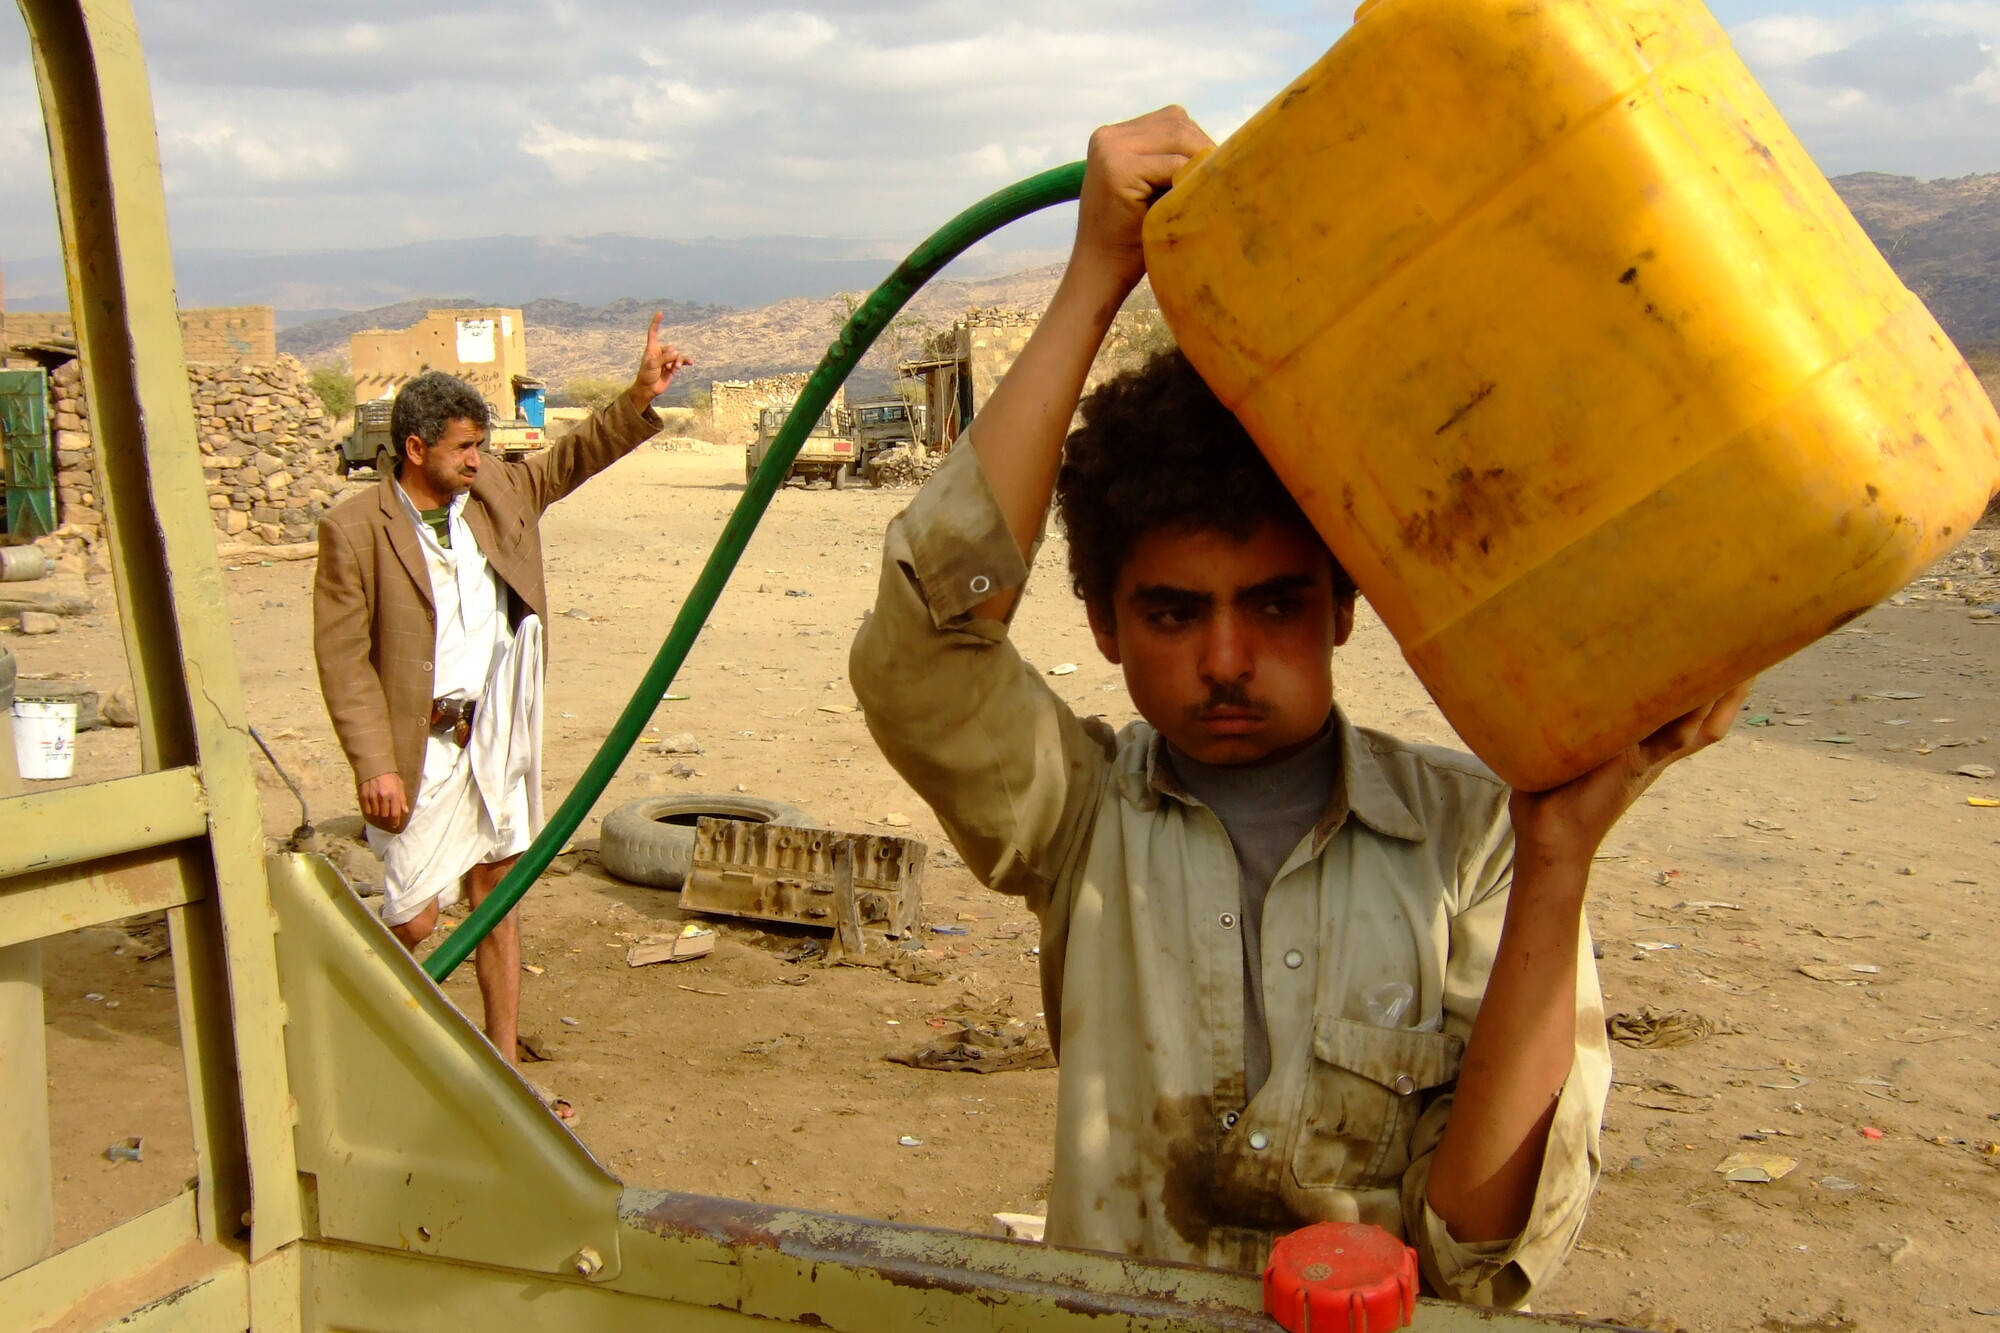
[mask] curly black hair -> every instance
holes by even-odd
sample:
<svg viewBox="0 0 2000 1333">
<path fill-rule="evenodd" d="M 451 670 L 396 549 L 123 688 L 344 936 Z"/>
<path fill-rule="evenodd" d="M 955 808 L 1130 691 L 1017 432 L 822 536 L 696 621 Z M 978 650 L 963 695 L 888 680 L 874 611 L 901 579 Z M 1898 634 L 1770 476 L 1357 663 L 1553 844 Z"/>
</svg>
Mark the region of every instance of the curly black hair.
<svg viewBox="0 0 2000 1333">
<path fill-rule="evenodd" d="M 1268 520 L 1317 533 L 1237 419 L 1217 398 L 1179 349 L 1158 353 L 1144 365 L 1110 379 L 1082 400 L 1082 424 L 1069 435 L 1056 487 L 1057 511 L 1069 544 L 1069 567 L 1076 594 L 1108 615 L 1118 575 L 1138 540 L 1163 527 L 1223 531 L 1240 540 Z M 1352 596 L 1354 585 L 1331 552 L 1335 596 Z"/>
<path fill-rule="evenodd" d="M 434 446 L 441 440 L 450 420 L 465 419 L 478 429 L 485 430 L 490 426 L 490 410 L 477 389 L 459 378 L 439 371 L 426 371 L 406 382 L 397 392 L 391 410 L 391 432 L 400 468 L 406 441 L 414 434 L 428 446 Z"/>
</svg>

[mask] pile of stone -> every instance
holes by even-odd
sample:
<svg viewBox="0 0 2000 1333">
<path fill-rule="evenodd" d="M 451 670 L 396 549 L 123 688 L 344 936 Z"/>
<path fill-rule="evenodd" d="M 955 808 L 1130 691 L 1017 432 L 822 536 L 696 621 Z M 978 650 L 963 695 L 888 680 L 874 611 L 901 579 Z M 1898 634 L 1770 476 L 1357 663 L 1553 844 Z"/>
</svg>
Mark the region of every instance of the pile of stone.
<svg viewBox="0 0 2000 1333">
<path fill-rule="evenodd" d="M 867 464 L 866 477 L 874 485 L 895 488 L 918 487 L 938 470 L 944 454 L 930 452 L 920 446 L 898 445 L 882 451 Z"/>
<path fill-rule="evenodd" d="M 309 386 L 304 365 L 288 354 L 268 363 L 200 364 L 188 368 L 212 520 L 219 542 L 276 545 L 313 541 L 317 521 L 344 486 L 337 469 L 338 447 L 327 412 Z M 80 362 L 69 360 L 55 369 L 50 379 L 61 539 L 93 550 L 102 537 L 104 518 L 87 403 L 82 392 Z"/>
<path fill-rule="evenodd" d="M 313 541 L 317 522 L 344 486 L 337 471 L 338 448 L 326 410 L 308 385 L 306 369 L 297 359 L 285 354 L 272 363 L 190 366 L 189 371 L 212 516 L 218 534 L 242 543 L 275 545 Z"/>
<path fill-rule="evenodd" d="M 61 528 L 57 536 L 72 537 L 94 546 L 103 534 L 104 508 L 97 480 L 89 426 L 89 412 L 82 388 L 80 362 L 73 360 L 62 363 L 51 375 L 49 385 L 51 420 L 56 465 L 57 504 Z"/>
</svg>

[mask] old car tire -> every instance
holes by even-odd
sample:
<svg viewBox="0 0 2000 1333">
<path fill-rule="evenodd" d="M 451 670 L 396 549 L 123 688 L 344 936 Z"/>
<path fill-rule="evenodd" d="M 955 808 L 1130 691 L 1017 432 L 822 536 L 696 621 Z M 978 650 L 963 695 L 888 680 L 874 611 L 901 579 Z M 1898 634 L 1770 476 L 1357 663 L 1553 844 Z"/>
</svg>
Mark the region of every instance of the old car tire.
<svg viewBox="0 0 2000 1333">
<path fill-rule="evenodd" d="M 846 464 L 841 464 L 834 469 L 830 478 L 830 488 L 836 491 L 844 489 L 850 474 L 850 466 Z"/>
<path fill-rule="evenodd" d="M 726 793 L 646 797 L 626 803 L 607 814 L 602 823 L 599 858 L 604 868 L 616 877 L 636 884 L 670 890 L 680 889 L 690 868 L 698 818 L 706 816 L 814 827 L 819 823 L 798 806 L 743 794 Z"/>
</svg>

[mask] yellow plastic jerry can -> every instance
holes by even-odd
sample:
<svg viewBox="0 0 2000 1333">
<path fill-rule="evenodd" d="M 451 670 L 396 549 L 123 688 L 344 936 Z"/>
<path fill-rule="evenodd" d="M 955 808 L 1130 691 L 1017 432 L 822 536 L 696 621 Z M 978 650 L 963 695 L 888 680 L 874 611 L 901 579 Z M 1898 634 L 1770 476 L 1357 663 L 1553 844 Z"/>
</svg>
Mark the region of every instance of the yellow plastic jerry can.
<svg viewBox="0 0 2000 1333">
<path fill-rule="evenodd" d="M 1240 418 L 1375 608 L 1458 733 L 1507 782 L 1536 790 L 1565 781 L 1845 622 L 1907 582 L 1963 536 L 2000 482 L 2000 422 L 1979 383 L 1921 303 L 1901 285 L 1755 83 L 1705 9 L 1693 0 L 1375 0 L 1327 56 L 1181 179 L 1146 221 L 1146 260 L 1160 305 L 1189 359 Z"/>
</svg>

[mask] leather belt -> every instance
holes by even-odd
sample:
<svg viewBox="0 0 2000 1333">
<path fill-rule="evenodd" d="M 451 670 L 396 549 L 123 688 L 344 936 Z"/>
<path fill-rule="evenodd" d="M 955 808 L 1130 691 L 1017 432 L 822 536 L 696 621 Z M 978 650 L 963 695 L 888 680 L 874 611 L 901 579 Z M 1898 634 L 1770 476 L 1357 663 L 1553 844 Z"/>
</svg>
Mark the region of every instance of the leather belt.
<svg viewBox="0 0 2000 1333">
<path fill-rule="evenodd" d="M 433 700 L 429 722 L 430 733 L 443 737 L 447 736 L 461 748 L 468 743 L 477 701 L 459 696 L 445 696 Z"/>
</svg>

